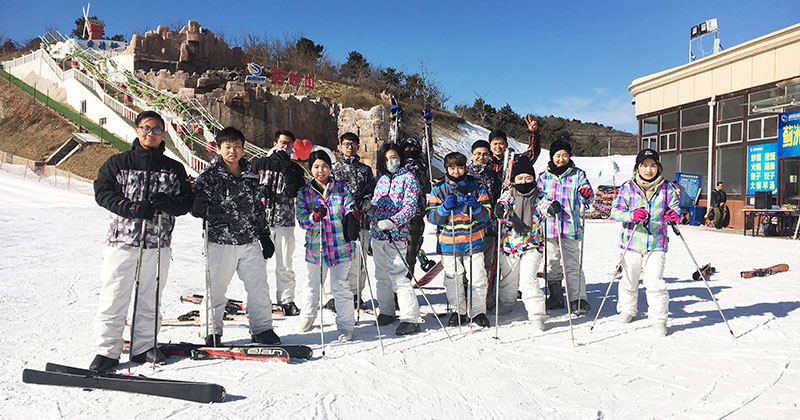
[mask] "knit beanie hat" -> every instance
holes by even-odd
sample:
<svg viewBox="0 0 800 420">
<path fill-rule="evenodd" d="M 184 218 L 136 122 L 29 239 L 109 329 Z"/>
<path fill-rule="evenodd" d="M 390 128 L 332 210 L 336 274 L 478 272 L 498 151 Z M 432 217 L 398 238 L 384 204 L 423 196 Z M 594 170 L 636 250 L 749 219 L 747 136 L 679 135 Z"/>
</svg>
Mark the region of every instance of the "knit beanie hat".
<svg viewBox="0 0 800 420">
<path fill-rule="evenodd" d="M 530 174 L 535 177 L 536 173 L 528 157 L 524 155 L 520 155 L 514 160 L 511 173 L 511 179 L 513 180 L 517 175 L 522 174 Z"/>
<path fill-rule="evenodd" d="M 550 158 L 552 161 L 554 154 L 560 150 L 564 150 L 572 157 L 572 148 L 569 143 L 562 140 L 557 140 L 551 143 L 549 151 L 550 155 Z"/>
</svg>

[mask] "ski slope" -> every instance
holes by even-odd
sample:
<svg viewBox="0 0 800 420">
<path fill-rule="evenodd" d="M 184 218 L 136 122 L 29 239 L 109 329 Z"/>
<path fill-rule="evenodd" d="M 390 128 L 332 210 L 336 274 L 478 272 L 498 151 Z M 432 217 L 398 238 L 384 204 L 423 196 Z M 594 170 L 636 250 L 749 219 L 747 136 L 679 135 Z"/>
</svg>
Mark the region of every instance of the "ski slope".
<svg viewBox="0 0 800 420">
<path fill-rule="evenodd" d="M 574 343 L 563 311 L 555 311 L 542 334 L 529 329 L 521 305 L 500 320 L 499 339 L 494 340 L 495 330 L 448 329 L 454 340 L 450 343 L 431 316 L 420 334 L 399 338 L 393 335 L 396 324 L 382 328 L 386 354 L 382 356 L 372 317 L 362 314 L 353 343 L 329 345 L 326 358 L 320 358 L 319 329 L 297 334 L 293 318 L 275 318 L 276 330 L 286 344 L 311 344 L 316 356 L 310 361 L 289 364 L 242 361 L 195 361 L 173 358 L 162 368 L 135 365 L 134 372 L 155 377 L 215 382 L 224 385 L 230 395 L 224 403 L 208 405 L 125 393 L 22 384 L 22 368 L 43 369 L 46 361 L 86 367 L 94 355 L 91 327 L 100 286 L 99 269 L 109 214 L 95 203 L 88 185 L 76 192 L 54 188 L 51 180 L 23 179 L 21 167 L 5 164 L 0 169 L 0 381 L 0 418 L 75 419 L 169 418 L 174 419 L 418 419 L 800 419 L 800 291 L 798 273 L 800 241 L 746 237 L 694 227 L 681 227 L 699 262 L 711 262 L 719 271 L 709 282 L 737 338 L 732 338 L 702 282 L 691 281 L 692 264 L 679 239 L 672 236 L 665 271 L 670 293 L 669 336 L 659 339 L 650 332 L 642 313 L 629 325 L 614 321 L 615 286 L 593 333 L 588 332 L 591 318 L 576 319 Z M 172 266 L 163 296 L 163 315 L 170 318 L 199 307 L 178 302 L 180 294 L 203 291 L 203 264 L 200 220 L 180 216 L 174 234 Z M 589 303 L 597 309 L 617 256 L 618 224 L 591 220 L 587 224 L 585 264 Z M 200 342 L 197 326 L 163 326 L 161 340 Z M 765 278 L 741 279 L 738 271 L 788 262 L 791 271 Z M 242 343 L 250 342 L 246 324 L 226 325 L 224 340 Z M 441 276 L 426 289 L 438 310 L 445 309 Z M 296 276 L 308 274 L 303 259 L 302 232 L 297 229 Z M 332 313 L 325 313 L 327 343 L 336 339 Z M 244 298 L 242 283 L 234 279 L 228 294 L 229 298 Z M 424 246 L 430 253 L 434 248 L 433 237 L 427 233 Z M 640 310 L 645 311 L 644 293 L 640 288 Z"/>
</svg>

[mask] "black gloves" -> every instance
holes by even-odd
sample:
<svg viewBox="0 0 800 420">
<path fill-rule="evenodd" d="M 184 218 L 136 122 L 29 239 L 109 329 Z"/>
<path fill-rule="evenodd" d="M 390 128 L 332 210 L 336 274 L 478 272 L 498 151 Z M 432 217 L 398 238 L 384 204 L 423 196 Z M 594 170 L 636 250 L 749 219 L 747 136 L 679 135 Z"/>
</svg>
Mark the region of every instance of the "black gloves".
<svg viewBox="0 0 800 420">
<path fill-rule="evenodd" d="M 177 202 L 173 199 L 174 198 L 163 192 L 160 192 L 155 194 L 150 198 L 150 202 L 155 209 L 161 211 L 165 213 L 174 215 L 176 208 Z"/>
<path fill-rule="evenodd" d="M 344 236 L 346 242 L 351 242 L 359 239 L 359 235 L 360 225 L 358 220 L 354 213 L 350 212 L 344 216 L 343 220 L 343 224 Z"/>
<path fill-rule="evenodd" d="M 561 204 L 557 201 L 553 201 L 549 207 L 548 206 L 547 212 L 549 215 L 554 216 L 560 214 L 562 210 L 562 208 Z"/>
<path fill-rule="evenodd" d="M 262 254 L 264 259 L 268 259 L 272 257 L 274 253 L 275 249 L 274 245 L 269 234 L 265 234 L 260 236 L 259 241 L 261 245 L 262 249 Z"/>
<path fill-rule="evenodd" d="M 153 205 L 148 201 L 137 201 L 131 203 L 128 209 L 128 211 L 130 218 L 139 219 L 144 219 L 148 220 L 152 219 L 155 213 L 155 209 Z"/>
<path fill-rule="evenodd" d="M 206 219 L 209 205 L 208 196 L 201 194 L 196 194 L 195 198 L 191 212 L 194 217 Z"/>
</svg>

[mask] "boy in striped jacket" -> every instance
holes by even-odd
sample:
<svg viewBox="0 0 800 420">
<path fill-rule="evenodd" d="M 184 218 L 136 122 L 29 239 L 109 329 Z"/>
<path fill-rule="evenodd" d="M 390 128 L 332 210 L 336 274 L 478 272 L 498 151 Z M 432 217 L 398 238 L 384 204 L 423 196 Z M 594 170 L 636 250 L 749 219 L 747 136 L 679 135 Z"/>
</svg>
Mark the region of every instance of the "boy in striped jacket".
<svg viewBox="0 0 800 420">
<path fill-rule="evenodd" d="M 576 167 L 571 158 L 572 149 L 570 144 L 557 139 L 550 146 L 550 161 L 547 169 L 538 176 L 537 187 L 553 201 L 553 208 L 548 211 L 546 238 L 549 271 L 548 269 L 547 281 L 551 294 L 547 302 L 547 309 L 564 308 L 562 281 L 566 276 L 570 302 L 569 311 L 579 315 L 589 312 L 591 308 L 586 299 L 586 290 L 585 277 L 580 262 L 580 240 L 583 235 L 581 221 L 581 207 L 588 207 L 595 196 L 584 171 Z M 562 267 L 562 252 L 564 267 Z"/>
<path fill-rule="evenodd" d="M 489 321 L 485 314 L 488 283 L 484 263 L 483 249 L 485 244 L 484 237 L 484 224 L 489 221 L 491 203 L 487 191 L 479 181 L 466 174 L 466 158 L 462 153 L 452 152 L 443 158 L 447 173 L 443 180 L 436 184 L 432 189 L 427 208 L 427 220 L 437 226 L 437 252 L 441 254 L 445 273 L 444 284 L 449 305 L 456 308 L 449 321 L 450 326 L 459 325 L 470 317 L 474 323 L 482 327 L 489 327 Z M 465 275 L 469 278 L 471 299 L 468 312 L 467 297 L 463 286 Z"/>
<path fill-rule="evenodd" d="M 336 322 L 340 341 L 352 341 L 355 322 L 353 307 L 353 297 L 347 277 L 355 246 L 351 242 L 358 237 L 359 227 L 356 222 L 347 223 L 354 220 L 355 204 L 345 183 L 331 177 L 331 159 L 327 152 L 320 150 L 311 153 L 308 161 L 312 177 L 308 184 L 301 188 L 296 199 L 296 217 L 299 226 L 306 231 L 305 237 L 306 259 L 308 266 L 308 276 L 302 284 L 307 299 L 301 300 L 299 329 L 304 332 L 311 330 L 317 315 L 320 283 L 325 276 L 326 272 L 330 272 L 330 283 L 336 308 Z"/>
<path fill-rule="evenodd" d="M 611 218 L 622 222 L 622 230 L 620 238 L 620 246 L 625 253 L 623 260 L 623 276 L 619 283 L 617 311 L 619 312 L 618 320 L 622 323 L 629 323 L 635 318 L 637 311 L 639 278 L 642 277 L 648 304 L 648 317 L 651 321 L 654 333 L 659 336 L 665 336 L 667 332 L 666 324 L 668 316 L 668 291 L 663 275 L 668 244 L 668 233 L 667 224 L 681 221 L 678 195 L 673 185 L 664 179 L 658 153 L 651 149 L 644 149 L 637 154 L 634 177 L 623 184 L 612 206 Z"/>
</svg>

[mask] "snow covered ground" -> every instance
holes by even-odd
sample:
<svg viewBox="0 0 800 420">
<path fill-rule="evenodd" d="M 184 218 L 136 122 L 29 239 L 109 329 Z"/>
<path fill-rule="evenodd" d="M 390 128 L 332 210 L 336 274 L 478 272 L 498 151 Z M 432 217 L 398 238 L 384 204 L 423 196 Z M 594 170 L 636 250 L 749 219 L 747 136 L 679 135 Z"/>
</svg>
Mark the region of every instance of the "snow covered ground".
<svg viewBox="0 0 800 420">
<path fill-rule="evenodd" d="M 420 334 L 399 338 L 393 335 L 396 324 L 382 329 L 386 354 L 382 356 L 374 325 L 362 314 L 355 342 L 327 347 L 327 358 L 320 358 L 319 329 L 299 335 L 291 318 L 276 318 L 276 330 L 285 343 L 312 345 L 316 356 L 310 361 L 288 364 L 241 361 L 196 361 L 174 358 L 158 370 L 136 365 L 134 372 L 156 377 L 216 382 L 225 386 L 230 396 L 224 403 L 208 405 L 108 391 L 95 391 L 24 384 L 20 379 L 23 368 L 43 369 L 46 361 L 85 367 L 93 357 L 92 321 L 99 290 L 98 276 L 108 216 L 88 193 L 53 188 L 50 180 L 22 179 L 20 167 L 4 164 L 0 170 L 0 393 L 0 418 L 104 418 L 245 419 L 249 418 L 446 419 L 529 418 L 564 419 L 800 419 L 800 291 L 798 273 L 800 242 L 773 238 L 753 238 L 692 227 L 681 227 L 699 263 L 711 262 L 719 271 L 709 282 L 736 336 L 733 340 L 701 281 L 691 281 L 692 264 L 680 240 L 673 236 L 665 273 L 670 290 L 669 336 L 659 339 L 650 332 L 641 313 L 632 324 L 620 325 L 614 319 L 615 297 L 610 297 L 593 332 L 589 333 L 590 317 L 576 320 L 574 346 L 563 311 L 555 311 L 542 334 L 530 330 L 520 304 L 510 315 L 500 317 L 499 340 L 493 339 L 495 328 L 470 333 L 449 329 L 454 341 L 450 342 L 430 316 Z M 173 260 L 163 298 L 163 316 L 173 317 L 199 307 L 178 302 L 180 294 L 203 291 L 202 231 L 197 218 L 179 217 L 173 241 Z M 588 220 L 585 263 L 590 305 L 598 307 L 617 256 L 617 223 Z M 739 279 L 739 271 L 782 262 L 789 263 L 791 271 L 767 278 Z M 160 333 L 162 341 L 199 341 L 197 326 L 165 326 Z M 224 339 L 241 343 L 249 342 L 245 324 L 227 325 Z M 445 308 L 440 276 L 427 290 L 438 310 Z M 307 275 L 300 241 L 294 265 L 298 276 Z M 326 341 L 335 340 L 332 314 L 326 313 Z M 243 298 L 242 283 L 234 280 L 227 296 Z M 425 248 L 433 252 L 433 236 L 426 235 Z M 647 308 L 641 291 L 640 307 Z"/>
</svg>

